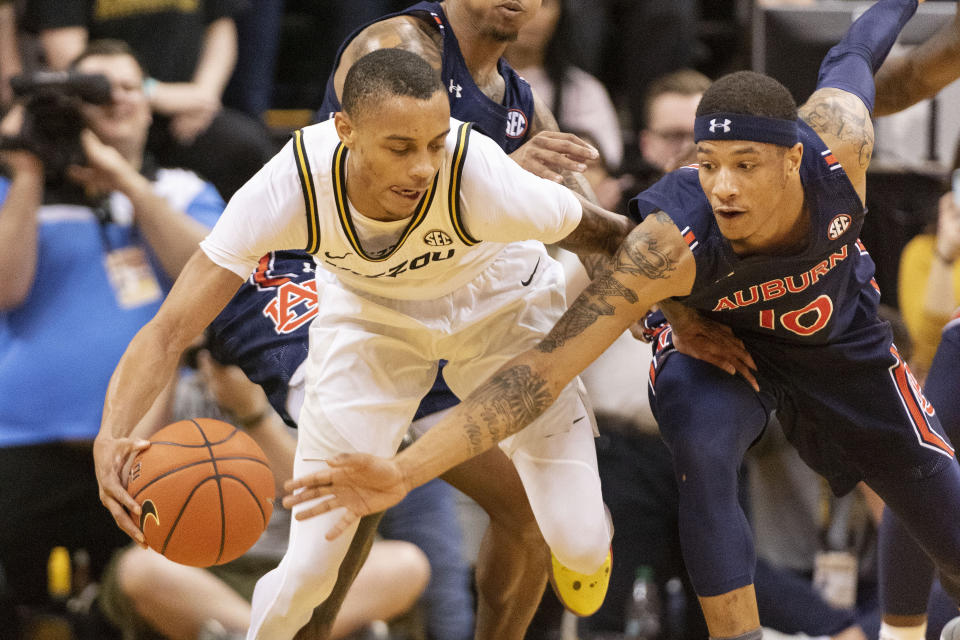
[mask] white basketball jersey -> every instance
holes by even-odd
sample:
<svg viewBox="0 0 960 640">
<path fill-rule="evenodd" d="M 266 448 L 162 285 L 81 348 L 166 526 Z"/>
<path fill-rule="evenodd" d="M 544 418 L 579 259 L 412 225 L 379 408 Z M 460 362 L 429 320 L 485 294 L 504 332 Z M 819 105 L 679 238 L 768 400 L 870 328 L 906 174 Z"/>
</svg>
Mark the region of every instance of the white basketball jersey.
<svg viewBox="0 0 960 640">
<path fill-rule="evenodd" d="M 460 179 L 470 140 L 471 124 L 451 120 L 452 127 L 445 144 L 446 152 L 439 171 L 394 245 L 376 253 L 366 250 L 359 236 L 346 196 L 346 165 L 348 150 L 340 141 L 333 126 L 314 125 L 295 132 L 293 146 L 303 190 L 308 224 L 307 252 L 315 254 L 318 265 L 335 274 L 349 288 L 385 297 L 404 299 L 428 299 L 447 294 L 473 279 L 498 255 L 506 244 L 498 242 L 480 241 L 472 237 L 462 224 L 459 207 Z"/>
<path fill-rule="evenodd" d="M 388 298 L 416 300 L 433 299 L 448 294 L 478 276 L 511 241 L 536 240 L 552 244 L 576 229 L 583 211 L 577 199 L 567 188 L 525 171 L 487 137 L 471 131 L 471 126 L 451 118 L 443 156 L 438 172 L 410 218 L 398 221 L 375 221 L 352 211 L 345 191 L 349 150 L 341 144 L 332 120 L 296 131 L 292 140 L 234 195 L 216 226 L 200 245 L 212 261 L 246 279 L 264 254 L 277 250 L 305 251 L 316 256 L 317 264 L 337 277 L 348 289 Z"/>
</svg>

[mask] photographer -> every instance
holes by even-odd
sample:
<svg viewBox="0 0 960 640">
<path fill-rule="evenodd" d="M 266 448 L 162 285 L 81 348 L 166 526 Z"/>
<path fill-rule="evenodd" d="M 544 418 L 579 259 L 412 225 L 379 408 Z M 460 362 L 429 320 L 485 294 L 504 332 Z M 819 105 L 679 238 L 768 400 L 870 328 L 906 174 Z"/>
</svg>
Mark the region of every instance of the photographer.
<svg viewBox="0 0 960 640">
<path fill-rule="evenodd" d="M 152 116 L 143 89 L 143 71 L 126 44 L 114 41 L 92 42 L 72 65 L 78 73 L 105 75 L 111 92 L 107 104 L 80 103 L 53 118 L 67 121 L 79 114 L 86 126 L 75 140 L 63 140 L 62 149 L 81 148 L 85 160 L 51 173 L 50 166 L 61 167 L 64 159 L 34 137 L 42 126 L 26 127 L 20 138 L 24 149 L 0 151 L 10 179 L 0 179 L 0 333 L 0 384 L 4 390 L 0 408 L 0 512 L 5 515 L 0 531 L 0 567 L 7 583 L 0 582 L 0 613 L 43 604 L 46 597 L 46 561 L 53 546 L 87 550 L 94 580 L 114 549 L 126 541 L 100 505 L 92 467 L 91 442 L 97 431 L 109 377 L 128 341 L 157 310 L 174 277 L 225 206 L 213 186 L 184 170 L 154 168 L 143 152 Z M 37 124 L 36 100 L 26 100 L 25 122 Z M 52 115 L 49 107 L 40 119 L 45 127 Z M 155 418 L 159 424 L 167 420 L 161 411 Z"/>
<path fill-rule="evenodd" d="M 128 43 L 153 77 L 146 83 L 149 101 L 156 117 L 150 133 L 149 149 L 162 161 L 190 168 L 215 184 L 221 195 L 227 199 L 279 150 L 261 120 L 222 106 L 222 94 L 233 72 L 237 58 L 238 42 L 235 20 L 252 5 L 244 0 L 194 0 L 190 2 L 97 2 L 93 0 L 32 0 L 26 4 L 23 22 L 25 29 L 35 32 L 50 68 L 63 70 L 89 39 L 114 38 Z"/>
</svg>

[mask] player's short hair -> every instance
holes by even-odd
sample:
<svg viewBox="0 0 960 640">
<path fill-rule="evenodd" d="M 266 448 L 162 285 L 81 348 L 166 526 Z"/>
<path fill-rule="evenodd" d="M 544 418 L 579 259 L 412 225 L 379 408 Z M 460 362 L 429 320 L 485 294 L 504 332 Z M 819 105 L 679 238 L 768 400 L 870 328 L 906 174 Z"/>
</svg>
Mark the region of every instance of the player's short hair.
<svg viewBox="0 0 960 640">
<path fill-rule="evenodd" d="M 132 58 L 140 68 L 144 78 L 148 75 L 146 68 L 135 51 L 126 42 L 115 39 L 97 39 L 89 42 L 81 52 L 69 65 L 69 69 L 76 69 L 82 61 L 90 57 L 99 56 L 128 56 Z"/>
<path fill-rule="evenodd" d="M 388 96 L 408 96 L 420 100 L 428 100 L 438 91 L 442 91 L 444 87 L 438 72 L 419 56 L 411 52 L 396 48 L 388 48 L 374 51 L 359 58 L 350 68 L 344 82 L 342 100 L 342 110 L 355 119 L 372 100 L 379 101 Z"/>
<path fill-rule="evenodd" d="M 725 113 L 742 114 L 793 121 L 797 119 L 797 105 L 788 89 L 778 81 L 766 75 L 751 71 L 739 71 L 720 77 L 705 91 L 698 106 L 696 116 L 701 116 L 716 113 Z"/>
<path fill-rule="evenodd" d="M 684 96 L 702 95 L 711 84 L 711 80 L 705 75 L 693 69 L 685 68 L 659 76 L 650 82 L 644 97 L 643 110 L 645 123 L 649 124 L 652 105 L 659 97 L 668 94 L 676 94 Z"/>
</svg>

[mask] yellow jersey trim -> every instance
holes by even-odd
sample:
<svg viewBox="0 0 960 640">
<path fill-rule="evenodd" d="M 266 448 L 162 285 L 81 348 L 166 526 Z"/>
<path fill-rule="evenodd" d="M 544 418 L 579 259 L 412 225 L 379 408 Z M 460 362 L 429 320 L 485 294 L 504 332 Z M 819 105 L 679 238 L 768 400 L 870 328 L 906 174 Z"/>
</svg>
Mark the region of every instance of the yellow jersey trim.
<svg viewBox="0 0 960 640">
<path fill-rule="evenodd" d="M 304 198 L 307 221 L 307 242 L 305 251 L 311 254 L 317 253 L 320 247 L 319 216 L 316 193 L 303 139 L 303 131 L 302 129 L 294 131 L 293 146 L 296 165 Z"/>
<path fill-rule="evenodd" d="M 410 235 L 425 219 L 433 200 L 439 176 L 439 172 L 421 199 L 415 212 L 408 223 L 395 246 L 382 255 L 374 256 L 367 253 L 361 245 L 348 207 L 346 189 L 346 162 L 348 150 L 343 144 L 339 143 L 333 155 L 333 166 L 332 177 L 335 203 L 337 210 L 338 218 L 349 243 L 359 256 L 370 262 L 381 262 L 390 258 L 403 244 Z"/>
<path fill-rule="evenodd" d="M 456 145 L 453 154 L 448 196 L 449 206 L 448 206 L 452 224 L 457 235 L 464 244 L 472 246 L 477 244 L 481 241 L 474 238 L 467 232 L 461 220 L 460 209 L 460 188 L 464 163 L 466 156 L 472 123 L 464 123 L 458 129 Z"/>
</svg>

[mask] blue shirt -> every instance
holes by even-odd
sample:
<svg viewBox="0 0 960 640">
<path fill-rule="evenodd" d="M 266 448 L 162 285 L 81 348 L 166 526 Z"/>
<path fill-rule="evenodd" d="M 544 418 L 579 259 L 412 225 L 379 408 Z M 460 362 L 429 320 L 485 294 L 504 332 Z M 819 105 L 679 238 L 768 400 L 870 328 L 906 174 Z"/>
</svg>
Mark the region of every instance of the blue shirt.
<svg viewBox="0 0 960 640">
<path fill-rule="evenodd" d="M 91 439 L 98 433 L 108 380 L 132 337 L 154 315 L 171 284 L 133 222 L 129 201 L 119 194 L 112 195 L 113 221 L 101 223 L 91 207 L 70 205 L 43 205 L 38 212 L 38 258 L 34 283 L 25 301 L 18 308 L 0 313 L 0 444 L 5 447 L 74 439 Z M 187 171 L 160 169 L 154 182 L 155 190 L 203 225 L 212 227 L 225 205 L 214 188 Z M 160 295 L 147 295 L 141 301 L 122 298 L 111 283 L 106 264 L 108 253 L 116 256 L 145 255 L 141 263 L 160 289 Z M 5 199 L 10 182 L 0 178 L 0 203 Z"/>
</svg>

